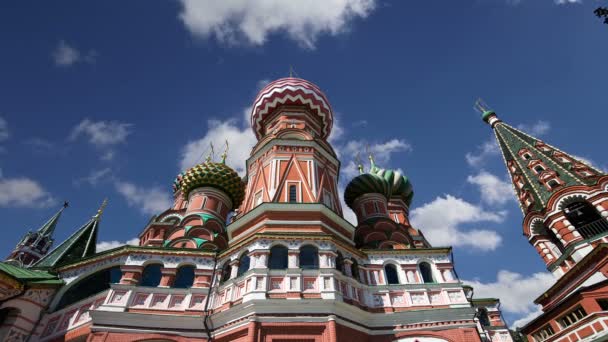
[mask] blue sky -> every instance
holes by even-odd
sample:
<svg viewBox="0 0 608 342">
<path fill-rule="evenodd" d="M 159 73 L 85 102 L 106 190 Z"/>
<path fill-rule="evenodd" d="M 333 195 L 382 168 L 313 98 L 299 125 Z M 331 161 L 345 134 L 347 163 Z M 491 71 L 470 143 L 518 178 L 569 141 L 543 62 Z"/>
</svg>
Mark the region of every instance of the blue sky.
<svg viewBox="0 0 608 342">
<path fill-rule="evenodd" d="M 606 125 L 605 98 L 608 27 L 591 12 L 608 1 L 558 2 L 547 0 L 376 1 L 372 0 L 307 1 L 211 2 L 184 1 L 149 2 L 142 1 L 85 3 L 74 1 L 50 4 L 25 1 L 0 4 L 0 167 L 0 211 L 5 231 L 0 247 L 7 254 L 27 229 L 35 229 L 67 199 L 71 204 L 61 220 L 55 236 L 60 241 L 90 217 L 105 197 L 110 198 L 99 234 L 106 249 L 135 238 L 151 216 L 168 205 L 172 180 L 181 169 L 195 162 L 213 140 L 219 146 L 227 137 L 231 142 L 230 164 L 241 171 L 253 138 L 244 118 L 258 89 L 268 81 L 287 75 L 291 65 L 300 77 L 316 82 L 326 93 L 339 119 L 331 140 L 343 160 L 342 187 L 353 174 L 353 153 L 369 143 L 382 166 L 402 169 L 414 183 L 413 220 L 435 245 L 453 244 L 458 275 L 476 286 L 476 295 L 502 296 L 504 313 L 511 324 L 538 311 L 530 301 L 552 283 L 540 258 L 522 235 L 522 217 L 507 182 L 505 167 L 493 144 L 492 132 L 472 109 L 476 97 L 483 97 L 506 122 L 543 137 L 546 141 L 606 169 L 608 164 L 602 148 Z"/>
</svg>

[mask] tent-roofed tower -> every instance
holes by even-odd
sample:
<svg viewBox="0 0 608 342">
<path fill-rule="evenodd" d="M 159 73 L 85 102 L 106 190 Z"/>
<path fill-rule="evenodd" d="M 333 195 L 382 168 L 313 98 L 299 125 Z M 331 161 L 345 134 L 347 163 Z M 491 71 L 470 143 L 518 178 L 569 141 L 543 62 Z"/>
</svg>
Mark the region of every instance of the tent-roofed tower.
<svg viewBox="0 0 608 342">
<path fill-rule="evenodd" d="M 104 209 L 107 203 L 105 199 L 101 206 L 95 215 L 62 243 L 34 265 L 37 268 L 52 268 L 60 265 L 77 261 L 87 257 L 93 256 L 96 252 L 96 247 L 99 222 Z"/>
<path fill-rule="evenodd" d="M 54 241 L 53 234 L 62 213 L 68 207 L 68 203 L 66 201 L 63 206 L 44 224 L 35 232 L 29 231 L 16 246 L 7 258 L 6 261 L 15 265 L 27 267 L 41 259 L 50 249 Z"/>
<path fill-rule="evenodd" d="M 554 285 L 534 302 L 543 306 L 544 313 L 525 327 L 524 332 L 538 342 L 549 338 L 559 340 L 561 334 L 565 336 L 592 323 L 595 312 L 604 311 L 595 300 L 587 302 L 586 297 L 608 292 L 608 245 L 608 175 L 571 154 L 567 153 L 500 120 L 496 113 L 479 101 L 475 108 L 482 113 L 482 119 L 492 127 L 511 179 L 516 196 L 524 215 L 523 226 L 524 234 L 543 259 L 549 271 L 559 278 Z M 567 323 L 560 323 L 562 316 L 568 316 Z"/>
</svg>

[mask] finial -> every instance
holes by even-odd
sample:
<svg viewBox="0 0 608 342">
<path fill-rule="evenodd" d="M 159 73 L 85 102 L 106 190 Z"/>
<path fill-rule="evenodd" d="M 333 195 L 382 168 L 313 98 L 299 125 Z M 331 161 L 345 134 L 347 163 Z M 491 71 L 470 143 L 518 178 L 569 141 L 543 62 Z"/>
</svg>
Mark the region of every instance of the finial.
<svg viewBox="0 0 608 342">
<path fill-rule="evenodd" d="M 289 70 L 289 76 L 290 78 L 294 77 L 295 74 L 295 77 L 299 77 L 298 76 L 295 70 L 292 65 L 290 65 Z"/>
<path fill-rule="evenodd" d="M 212 142 L 210 142 L 210 151 L 205 161 L 206 163 L 210 163 L 212 160 L 214 156 L 214 147 Z"/>
<path fill-rule="evenodd" d="M 227 153 L 229 149 L 228 139 L 227 141 L 226 139 L 225 144 L 225 149 L 221 156 L 221 163 L 224 165 L 227 157 Z"/>
<path fill-rule="evenodd" d="M 363 166 L 362 163 L 360 156 L 360 152 L 357 152 L 355 159 L 356 163 L 357 163 L 357 167 L 359 171 L 359 174 L 363 174 L 364 172 Z"/>
<path fill-rule="evenodd" d="M 96 220 L 99 220 L 101 216 L 102 215 L 105 208 L 107 206 L 108 200 L 109 199 L 105 198 L 102 203 L 96 214 L 95 214 L 93 218 Z"/>
<path fill-rule="evenodd" d="M 492 125 L 496 120 L 492 122 L 489 122 L 489 118 L 493 115 L 497 120 L 496 113 L 480 98 L 478 98 L 475 103 L 474 108 L 474 109 L 482 115 L 482 120 L 486 121 Z"/>
<path fill-rule="evenodd" d="M 64 201 L 63 206 L 63 208 L 67 208 L 69 206 L 69 202 L 68 201 Z"/>
<path fill-rule="evenodd" d="M 376 167 L 374 158 L 373 154 L 370 149 L 369 145 L 370 144 L 366 145 L 366 153 L 368 154 L 368 158 L 370 161 L 370 170 L 374 170 Z"/>
</svg>

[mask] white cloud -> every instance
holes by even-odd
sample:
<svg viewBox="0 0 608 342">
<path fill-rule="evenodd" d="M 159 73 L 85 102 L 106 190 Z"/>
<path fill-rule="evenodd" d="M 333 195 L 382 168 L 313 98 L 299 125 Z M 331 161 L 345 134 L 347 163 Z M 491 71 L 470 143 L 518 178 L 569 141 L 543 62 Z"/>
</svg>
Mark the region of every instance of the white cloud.
<svg viewBox="0 0 608 342">
<path fill-rule="evenodd" d="M 540 272 L 527 276 L 506 270 L 500 270 L 497 274 L 496 282 L 484 283 L 478 280 L 467 281 L 466 279 L 462 281 L 474 287 L 474 297 L 478 298 L 497 297 L 501 300 L 501 307 L 503 311 L 513 314 L 517 314 L 521 317 L 513 323 L 514 326 L 520 326 L 532 319 L 539 313 L 539 309 L 533 302 L 539 295 L 545 291 L 555 282 L 555 278 L 550 273 L 544 272 Z"/>
<path fill-rule="evenodd" d="M 432 245 L 442 245 L 465 246 L 484 251 L 493 250 L 497 248 L 502 242 L 502 238 L 496 231 L 485 229 L 465 229 L 460 225 L 471 223 L 488 222 L 499 223 L 505 220 L 505 212 L 492 212 L 486 211 L 482 208 L 459 198 L 449 195 L 445 195 L 445 197 L 438 197 L 431 202 L 423 205 L 413 210 L 411 214 L 411 220 L 414 226 L 422 231 Z"/>
<path fill-rule="evenodd" d="M 165 189 L 158 187 L 139 187 L 132 183 L 123 181 L 115 181 L 115 189 L 126 199 L 129 206 L 136 207 L 144 214 L 152 215 L 161 213 L 171 207 L 172 201 L 169 195 L 169 188 Z"/>
<path fill-rule="evenodd" d="M 207 133 L 201 138 L 188 142 L 183 148 L 180 163 L 181 170 L 185 170 L 202 161 L 206 157 L 205 153 L 209 150 L 210 143 L 213 143 L 216 150 L 216 160 L 223 151 L 224 142 L 227 140 L 229 144 L 229 149 L 226 163 L 237 171 L 240 175 L 244 175 L 245 171 L 245 160 L 249 158 L 252 149 L 257 141 L 250 127 L 241 128 L 236 119 L 232 119 L 225 121 L 209 120 Z"/>
<path fill-rule="evenodd" d="M 486 171 L 482 170 L 476 175 L 469 175 L 466 181 L 472 184 L 477 185 L 480 192 L 482 201 L 487 204 L 492 205 L 502 205 L 510 201 L 515 200 L 515 196 L 513 192 L 511 182 L 503 180 L 492 174 Z"/>
<path fill-rule="evenodd" d="M 8 124 L 6 120 L 2 117 L 0 117 L 0 142 L 4 141 L 8 139 L 10 135 L 9 133 Z"/>
<path fill-rule="evenodd" d="M 511 325 L 512 329 L 513 328 L 523 327 L 526 324 L 542 314 L 543 313 L 542 308 L 542 306 L 538 305 L 535 310 L 525 315 L 514 321 Z"/>
<path fill-rule="evenodd" d="M 477 148 L 477 152 L 468 152 L 465 156 L 467 162 L 470 166 L 475 168 L 480 167 L 485 163 L 487 159 L 493 156 L 499 155 L 500 151 L 495 139 L 492 139 L 485 142 Z"/>
<path fill-rule="evenodd" d="M 119 241 L 115 240 L 109 241 L 102 241 L 97 243 L 96 246 L 96 250 L 98 253 L 103 251 L 112 249 L 126 245 L 132 245 L 136 246 L 139 245 L 139 240 L 138 238 L 134 238 L 126 241 Z"/>
<path fill-rule="evenodd" d="M 85 119 L 74 127 L 70 135 L 70 140 L 75 140 L 84 134 L 90 143 L 98 147 L 110 146 L 122 143 L 125 143 L 127 138 L 132 132 L 131 128 L 132 124 L 115 121 L 93 121 L 89 119 Z"/>
<path fill-rule="evenodd" d="M 23 177 L 17 178 L 2 178 L 2 174 L 0 172 L 0 206 L 5 207 L 28 207 L 33 208 L 44 207 L 48 207 L 55 204 L 56 200 L 52 197 L 50 193 L 43 188 L 39 183 L 31 179 Z"/>
<path fill-rule="evenodd" d="M 341 158 L 344 164 L 341 171 L 346 181 L 350 181 L 351 177 L 357 176 L 359 172 L 354 160 L 356 155 L 359 154 L 362 162 L 366 165 L 368 156 L 366 155 L 368 151 L 372 153 L 376 164 L 380 167 L 387 167 L 393 154 L 400 152 L 408 152 L 413 150 L 412 146 L 402 139 L 393 138 L 384 142 L 371 144 L 364 140 L 354 140 L 348 141 L 345 145 L 336 147 L 336 151 L 339 158 Z"/>
<path fill-rule="evenodd" d="M 555 3 L 559 5 L 567 4 L 582 3 L 582 0 L 554 0 Z"/>
<path fill-rule="evenodd" d="M 62 39 L 55 48 L 52 53 L 52 57 L 55 65 L 62 67 L 67 67 L 75 64 L 81 62 L 90 63 L 94 63 L 97 57 L 97 52 L 93 50 L 89 50 L 87 53 L 83 54 L 76 48 L 73 46 L 71 46 Z"/>
<path fill-rule="evenodd" d="M 257 46 L 262 45 L 267 41 L 269 34 L 280 33 L 286 33 L 288 37 L 302 46 L 310 49 L 314 48 L 316 41 L 321 34 L 329 34 L 333 36 L 348 30 L 353 19 L 360 18 L 366 18 L 375 8 L 375 0 L 293 0 L 289 1 L 277 0 L 262 0 L 258 1 L 240 0 L 221 1 L 207 0 L 181 0 L 182 10 L 179 17 L 187 28 L 193 35 L 204 38 L 215 37 L 219 42 L 232 45 L 244 42 Z"/>
<path fill-rule="evenodd" d="M 93 170 L 90 174 L 85 177 L 83 177 L 74 181 L 74 185 L 79 185 L 83 183 L 89 183 L 89 184 L 94 186 L 96 185 L 103 180 L 110 177 L 111 175 L 111 169 L 109 168 L 105 168 L 103 169 L 97 170 Z"/>
<path fill-rule="evenodd" d="M 523 124 L 518 125 L 517 128 L 522 131 L 533 136 L 541 136 L 545 134 L 549 131 L 551 127 L 549 122 L 540 120 L 535 123 L 531 125 Z"/>
</svg>

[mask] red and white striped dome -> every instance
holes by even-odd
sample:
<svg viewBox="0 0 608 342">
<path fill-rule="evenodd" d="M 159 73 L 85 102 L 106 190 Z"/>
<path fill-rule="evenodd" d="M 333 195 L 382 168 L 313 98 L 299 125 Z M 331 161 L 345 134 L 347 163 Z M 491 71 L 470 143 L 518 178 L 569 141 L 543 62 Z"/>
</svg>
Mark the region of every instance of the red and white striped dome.
<svg viewBox="0 0 608 342">
<path fill-rule="evenodd" d="M 333 114 L 328 99 L 318 86 L 306 80 L 298 78 L 289 77 L 279 79 L 270 83 L 259 92 L 254 102 L 251 115 L 251 124 L 257 138 L 260 139 L 263 135 L 262 129 L 264 120 L 278 107 L 284 105 L 300 105 L 307 106 L 310 111 L 318 116 L 321 120 L 323 125 L 321 135 L 322 138 L 327 138 L 330 134 L 333 123 Z"/>
</svg>

